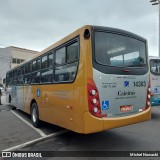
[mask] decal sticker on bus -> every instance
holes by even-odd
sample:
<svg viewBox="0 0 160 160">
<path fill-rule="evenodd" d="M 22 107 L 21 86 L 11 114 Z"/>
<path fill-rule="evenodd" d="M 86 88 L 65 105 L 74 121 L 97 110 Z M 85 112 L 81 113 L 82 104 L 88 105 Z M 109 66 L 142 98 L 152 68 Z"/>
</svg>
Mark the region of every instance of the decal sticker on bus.
<svg viewBox="0 0 160 160">
<path fill-rule="evenodd" d="M 109 109 L 109 101 L 102 101 L 102 110 L 106 110 Z"/>
</svg>

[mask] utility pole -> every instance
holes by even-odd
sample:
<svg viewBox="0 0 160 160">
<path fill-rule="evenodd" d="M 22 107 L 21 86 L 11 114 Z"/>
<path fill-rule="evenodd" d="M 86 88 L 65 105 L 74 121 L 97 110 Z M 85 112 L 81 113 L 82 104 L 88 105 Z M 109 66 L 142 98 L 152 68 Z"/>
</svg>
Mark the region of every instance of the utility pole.
<svg viewBox="0 0 160 160">
<path fill-rule="evenodd" d="M 159 36 L 158 34 L 159 40 L 159 47 L 158 45 L 159 49 L 158 47 L 159 57 L 160 57 L 160 0 L 151 0 L 150 3 L 151 1 L 152 5 L 159 5 L 159 33 L 158 31 Z"/>
</svg>

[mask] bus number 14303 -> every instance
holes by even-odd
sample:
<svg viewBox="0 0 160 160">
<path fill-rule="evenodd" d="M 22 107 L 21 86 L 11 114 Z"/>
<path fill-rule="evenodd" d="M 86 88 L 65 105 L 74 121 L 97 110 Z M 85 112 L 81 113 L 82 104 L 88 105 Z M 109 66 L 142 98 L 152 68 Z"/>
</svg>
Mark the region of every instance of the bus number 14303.
<svg viewBox="0 0 160 160">
<path fill-rule="evenodd" d="M 146 81 L 140 81 L 136 82 L 132 82 L 134 83 L 134 87 L 146 87 Z"/>
</svg>

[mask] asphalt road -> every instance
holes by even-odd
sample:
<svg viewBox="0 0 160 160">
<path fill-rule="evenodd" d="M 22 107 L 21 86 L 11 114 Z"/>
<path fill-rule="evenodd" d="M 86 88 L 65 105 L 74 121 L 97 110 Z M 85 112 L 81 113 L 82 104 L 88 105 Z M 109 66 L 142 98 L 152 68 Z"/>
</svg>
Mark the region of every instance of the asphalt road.
<svg viewBox="0 0 160 160">
<path fill-rule="evenodd" d="M 58 137 L 53 139 L 50 139 L 45 142 L 42 143 L 45 145 L 37 144 L 31 147 L 27 148 L 27 150 L 56 151 L 135 151 L 155 151 L 160 150 L 160 107 L 157 108 L 153 108 L 152 113 L 152 120 L 150 121 L 144 122 L 137 124 L 132 125 L 114 129 L 107 131 L 106 131 L 99 133 L 91 134 L 87 135 L 79 134 L 73 132 L 69 132 Z"/>
<path fill-rule="evenodd" d="M 132 125 L 114 129 L 107 131 L 99 133 L 87 135 L 77 134 L 78 133 L 69 132 L 53 139 L 50 139 L 46 141 L 27 148 L 24 148 L 23 151 L 160 151 L 160 107 L 156 107 L 152 108 L 152 118 L 150 121 L 144 122 L 137 124 Z M 152 160 L 153 159 L 157 159 L 159 160 L 160 158 L 127 158 L 121 157 L 123 158 L 110 158 L 108 156 L 107 159 L 112 159 L 146 159 Z M 106 159 L 106 158 L 100 158 L 102 159 Z M 96 159 L 100 159 L 98 158 L 93 158 Z"/>
<path fill-rule="evenodd" d="M 79 134 L 69 131 L 56 137 L 47 139 L 47 140 L 37 143 L 25 148 L 21 149 L 21 151 L 73 151 L 71 152 L 78 151 L 137 151 L 160 151 L 160 107 L 152 107 L 152 119 L 149 121 L 123 127 L 117 128 L 111 130 L 98 133 L 92 134 L 87 135 Z M 39 133 L 38 133 L 29 126 L 25 124 L 10 111 L 4 111 L 0 113 L 0 124 L 1 128 L 0 133 L 0 150 L 6 149 L 15 145 L 23 143 L 40 137 Z M 52 125 L 44 123 L 43 127 L 41 128 L 43 132 L 47 135 L 53 132 L 58 132 L 63 129 L 59 127 Z M 141 158 L 137 157 L 131 158 L 123 158 L 125 157 L 117 158 L 113 158 L 106 157 L 108 158 L 100 158 L 109 160 L 112 159 L 118 160 L 133 159 L 147 159 L 149 160 L 156 159 L 160 160 L 160 158 Z M 64 159 L 70 160 L 75 159 L 101 159 L 99 158 L 94 158 L 76 157 L 78 158 L 72 157 L 65 158 L 57 157 L 53 159 Z M 30 117 L 26 114 L 20 111 L 14 111 L 29 122 L 30 122 Z M 8 105 L 4 105 L 0 107 L 1 108 L 8 108 Z M 44 159 L 52 159 L 54 158 L 41 158 Z"/>
<path fill-rule="evenodd" d="M 32 126 L 30 115 L 27 114 L 19 110 L 14 110 L 13 111 L 14 107 L 10 105 L 5 102 L 5 97 L 2 97 L 2 104 L 4 105 L 0 105 L 0 151 L 5 150 L 12 147 L 23 144 L 27 142 L 32 141 L 39 138 L 44 137 L 51 134 L 56 133 L 60 131 L 64 130 L 64 129 L 54 125 L 43 122 L 41 126 L 38 130 Z M 16 116 L 17 114 L 18 116 L 18 117 Z"/>
</svg>

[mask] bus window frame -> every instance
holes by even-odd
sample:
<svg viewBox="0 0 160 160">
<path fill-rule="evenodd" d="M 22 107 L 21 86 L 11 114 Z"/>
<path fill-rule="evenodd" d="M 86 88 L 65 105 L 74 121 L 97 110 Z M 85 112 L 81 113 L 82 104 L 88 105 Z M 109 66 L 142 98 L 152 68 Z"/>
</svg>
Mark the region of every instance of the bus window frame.
<svg viewBox="0 0 160 160">
<path fill-rule="evenodd" d="M 53 84 L 53 81 L 54 77 L 53 79 L 54 73 L 53 75 L 54 69 L 53 70 L 54 66 L 54 49 L 51 49 L 51 50 L 47 52 L 44 54 L 43 54 L 40 56 L 41 62 L 40 76 L 41 76 L 40 84 L 43 85 L 49 84 Z M 48 69 L 52 69 L 52 78 L 51 82 L 42 82 L 42 71 L 46 70 L 50 70 Z M 42 68 L 42 58 L 44 57 L 47 56 L 47 67 L 46 68 Z M 49 56 L 52 54 L 53 61 L 52 62 L 52 66 L 49 66 Z"/>
<path fill-rule="evenodd" d="M 22 65 L 19 66 L 15 69 L 13 69 L 6 73 L 9 75 L 11 74 L 12 72 L 12 78 L 10 78 L 10 75 L 8 79 L 8 82 L 10 82 L 10 79 L 12 79 L 12 84 L 11 85 L 13 85 L 13 73 L 15 70 L 17 74 L 17 70 L 21 69 L 21 71 L 22 73 L 22 67 L 24 70 L 24 74 L 21 73 L 21 76 L 23 77 L 23 84 L 16 84 L 17 86 L 21 86 L 38 85 L 42 85 L 57 84 L 61 84 L 74 83 L 74 82 L 76 79 L 79 68 L 80 58 L 80 35 L 78 35 L 60 45 L 54 48 L 53 48 L 45 53 L 27 62 Z M 56 50 L 57 50 L 63 47 L 67 48 L 69 46 L 75 43 L 77 42 L 78 46 L 78 53 L 77 60 L 73 61 L 69 63 L 68 63 L 66 58 L 66 63 L 61 65 L 55 65 L 55 56 Z M 74 79 L 69 81 L 63 81 L 57 82 L 54 80 L 55 76 L 55 67 L 65 65 L 71 64 L 73 63 L 77 63 L 75 75 Z M 41 80 L 41 71 L 47 69 L 52 69 L 53 73 L 52 78 L 52 82 L 46 82 L 42 83 Z M 44 69 L 41 69 L 42 56 L 43 58 L 46 54 L 47 56 L 48 62 L 49 60 L 49 55 L 50 55 L 53 54 L 53 63 L 51 67 L 49 67 L 49 62 L 48 63 L 48 67 Z M 39 83 L 32 83 L 32 74 L 36 72 L 40 72 L 40 79 Z M 36 64 L 38 59 L 40 60 L 40 68 L 38 70 L 34 71 L 33 70 L 33 62 L 36 61 Z M 24 79 L 26 76 L 30 76 L 30 82 L 25 84 Z M 26 73 L 26 68 L 27 64 L 29 67 L 29 71 L 28 69 Z M 18 81 L 19 76 L 15 76 L 16 80 Z M 65 54 L 67 55 L 66 51 Z M 8 83 L 8 84 L 9 86 L 10 84 Z M 36 65 L 37 67 L 37 64 Z"/>
<path fill-rule="evenodd" d="M 56 84 L 63 84 L 70 83 L 74 83 L 75 79 L 76 79 L 79 68 L 80 56 L 80 35 L 77 36 L 71 39 L 63 44 L 62 44 L 54 49 L 54 69 L 53 74 L 54 74 L 53 78 L 54 76 L 53 83 Z M 65 47 L 65 51 L 66 57 L 67 55 L 67 49 L 66 49 L 68 46 L 73 44 L 76 43 L 77 41 L 78 47 L 78 54 L 77 61 L 75 61 L 73 63 L 73 61 L 69 63 L 67 62 L 67 56 L 66 58 L 66 63 L 60 65 L 56 65 L 55 61 L 56 57 L 56 50 L 60 49 L 64 47 Z M 55 68 L 58 67 L 74 63 L 75 63 L 77 62 L 77 68 L 76 70 L 74 79 L 69 81 L 62 81 L 56 82 L 55 79 Z"/>
</svg>

